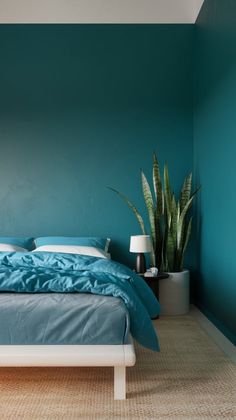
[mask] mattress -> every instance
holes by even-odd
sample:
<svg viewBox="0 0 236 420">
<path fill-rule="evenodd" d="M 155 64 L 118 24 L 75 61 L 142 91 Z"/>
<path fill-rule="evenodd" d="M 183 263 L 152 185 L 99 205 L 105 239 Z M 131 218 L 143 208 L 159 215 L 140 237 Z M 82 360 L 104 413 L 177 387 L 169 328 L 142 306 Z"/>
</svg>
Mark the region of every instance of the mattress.
<svg viewBox="0 0 236 420">
<path fill-rule="evenodd" d="M 128 342 L 129 328 L 129 313 L 124 303 L 120 298 L 83 293 L 0 293 L 0 345 L 71 345 L 75 344 L 84 345 L 99 344 L 104 345 L 108 344 L 113 345 L 125 344 Z"/>
</svg>

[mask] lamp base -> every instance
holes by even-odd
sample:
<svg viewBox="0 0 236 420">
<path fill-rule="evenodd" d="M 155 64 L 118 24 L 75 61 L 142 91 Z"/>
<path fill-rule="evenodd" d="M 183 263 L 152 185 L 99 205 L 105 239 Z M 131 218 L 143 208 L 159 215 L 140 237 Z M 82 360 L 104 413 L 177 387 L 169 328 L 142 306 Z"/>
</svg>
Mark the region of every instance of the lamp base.
<svg viewBox="0 0 236 420">
<path fill-rule="evenodd" d="M 138 253 L 136 259 L 136 272 L 140 274 L 141 273 L 145 273 L 146 271 L 146 262 L 144 253 Z"/>
</svg>

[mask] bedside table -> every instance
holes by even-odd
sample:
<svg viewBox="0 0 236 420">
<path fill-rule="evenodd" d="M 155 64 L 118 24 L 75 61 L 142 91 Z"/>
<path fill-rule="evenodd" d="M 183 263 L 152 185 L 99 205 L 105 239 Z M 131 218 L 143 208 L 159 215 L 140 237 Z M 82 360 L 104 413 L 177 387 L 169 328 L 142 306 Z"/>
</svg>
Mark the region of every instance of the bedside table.
<svg viewBox="0 0 236 420">
<path fill-rule="evenodd" d="M 159 280 L 165 279 L 169 277 L 170 276 L 166 273 L 158 273 L 158 275 L 156 276 L 150 277 L 146 277 L 142 274 L 139 274 L 145 281 L 147 284 L 152 290 L 157 299 L 159 300 Z M 157 317 L 153 319 L 158 319 L 159 317 L 158 315 Z"/>
</svg>

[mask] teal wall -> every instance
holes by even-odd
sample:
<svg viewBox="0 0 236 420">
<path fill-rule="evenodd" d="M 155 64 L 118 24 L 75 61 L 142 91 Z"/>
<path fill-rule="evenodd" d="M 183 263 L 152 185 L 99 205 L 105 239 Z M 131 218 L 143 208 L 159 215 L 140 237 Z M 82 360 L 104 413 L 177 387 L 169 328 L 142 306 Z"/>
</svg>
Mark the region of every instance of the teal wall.
<svg viewBox="0 0 236 420">
<path fill-rule="evenodd" d="M 151 177 L 151 155 L 153 150 L 157 151 L 161 164 L 168 160 L 174 189 L 178 190 L 185 174 L 194 168 L 196 184 L 203 184 L 196 213 L 198 222 L 196 235 L 190 247 L 188 265 L 195 266 L 194 294 L 197 304 L 230 339 L 235 342 L 236 260 L 234 253 L 234 239 L 236 204 L 236 182 L 234 157 L 236 153 L 236 127 L 235 120 L 236 98 L 236 32 L 233 20 L 236 13 L 235 0 L 205 0 L 195 28 L 190 25 L 0 25 L 0 235 L 98 235 L 111 237 L 113 257 L 129 264 L 135 258 L 128 253 L 129 236 L 140 231 L 133 216 L 122 202 L 105 187 L 109 184 L 124 192 L 144 211 L 139 180 L 140 167 Z M 194 126 L 193 121 L 193 73 L 195 93 Z M 195 53 L 193 70 L 193 48 Z"/>
<path fill-rule="evenodd" d="M 197 21 L 195 39 L 195 92 L 196 96 L 194 126 L 194 164 L 196 179 L 203 185 L 198 206 L 198 266 L 199 270 L 196 281 L 195 297 L 199 306 L 214 323 L 236 344 L 236 256 L 235 252 L 236 212 L 236 67 L 236 2 L 232 0 L 205 0 L 202 10 Z"/>
<path fill-rule="evenodd" d="M 0 235 L 106 235 L 112 238 L 113 257 L 125 262 L 131 261 L 128 249 L 129 235 L 139 233 L 139 228 L 133 216 L 116 195 L 106 189 L 107 185 L 115 187 L 127 194 L 143 210 L 139 183 L 139 171 L 141 167 L 150 175 L 152 150 L 157 150 L 161 164 L 168 160 L 175 190 L 179 188 L 185 174 L 192 169 L 192 41 L 193 27 L 189 25 L 0 25 Z"/>
</svg>

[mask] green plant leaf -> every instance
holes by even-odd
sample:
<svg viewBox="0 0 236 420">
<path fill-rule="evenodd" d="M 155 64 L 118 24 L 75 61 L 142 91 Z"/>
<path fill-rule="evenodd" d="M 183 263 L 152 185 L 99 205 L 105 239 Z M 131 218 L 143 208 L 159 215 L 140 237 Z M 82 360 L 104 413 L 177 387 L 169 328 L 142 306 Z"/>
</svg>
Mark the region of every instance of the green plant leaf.
<svg viewBox="0 0 236 420">
<path fill-rule="evenodd" d="M 154 251 L 155 253 L 156 247 L 156 232 L 155 215 L 155 211 L 152 194 L 151 191 L 150 186 L 144 173 L 141 170 L 141 177 L 143 194 L 148 214 L 150 225 L 152 240 Z"/>
<path fill-rule="evenodd" d="M 162 257 L 163 239 L 163 225 L 161 224 L 161 220 L 158 219 L 156 222 L 156 247 L 155 254 L 156 266 L 160 269 L 162 262 Z"/>
<path fill-rule="evenodd" d="M 195 189 L 190 198 L 194 197 L 199 191 L 201 188 L 201 186 L 200 186 L 196 188 L 196 191 Z"/>
<path fill-rule="evenodd" d="M 177 228 L 177 248 L 180 249 L 182 248 L 183 238 L 184 227 L 184 223 L 186 215 L 192 204 L 194 197 L 194 195 L 193 195 L 186 204 L 180 215 L 179 222 Z"/>
<path fill-rule="evenodd" d="M 171 222 L 171 207 L 172 195 L 170 186 L 168 168 L 166 164 L 165 163 L 164 170 L 164 189 L 166 213 L 168 228 L 170 228 Z"/>
<path fill-rule="evenodd" d="M 177 217 L 177 206 L 174 194 L 172 195 L 171 206 L 171 227 L 172 235 L 175 236 L 176 234 Z"/>
<path fill-rule="evenodd" d="M 151 264 L 153 267 L 156 267 L 156 256 L 155 252 L 153 248 L 153 247 L 152 245 L 152 250 L 150 254 L 150 258 Z"/>
<path fill-rule="evenodd" d="M 185 233 L 185 237 L 183 243 L 183 248 L 181 253 L 181 257 L 179 271 L 182 271 L 183 269 L 183 264 L 185 252 L 188 244 L 191 232 L 192 224 L 192 217 L 191 217 L 188 223 L 187 228 Z"/>
<path fill-rule="evenodd" d="M 172 234 L 171 231 L 169 231 L 167 237 L 167 269 L 172 272 L 174 269 L 174 264 L 175 246 L 175 242 Z"/>
<path fill-rule="evenodd" d="M 182 211 L 189 200 L 190 198 L 192 186 L 192 173 L 190 173 L 185 179 L 183 185 L 180 196 L 180 207 L 181 213 Z"/>
<path fill-rule="evenodd" d="M 156 203 L 155 210 L 155 214 L 156 236 L 156 247 L 155 251 L 156 263 L 157 267 L 160 268 L 162 264 L 163 237 L 163 232 L 162 234 L 163 226 L 163 220 L 165 208 L 164 193 L 162 188 L 162 184 L 160 172 L 159 165 L 156 154 L 153 152 L 153 185 L 155 196 Z"/>
<path fill-rule="evenodd" d="M 144 222 L 142 217 L 135 206 L 125 195 L 121 193 L 117 190 L 111 187 L 106 187 L 108 188 L 112 191 L 119 195 L 125 202 L 128 206 L 133 212 L 138 221 L 139 224 L 142 232 L 145 236 L 146 234 L 146 232 Z"/>
<path fill-rule="evenodd" d="M 153 154 L 153 184 L 155 195 L 156 200 L 156 204 L 157 218 L 159 218 L 163 213 L 164 215 L 164 202 L 163 198 L 162 185 L 160 173 L 159 166 L 156 154 L 154 152 Z"/>
<path fill-rule="evenodd" d="M 167 271 L 165 263 L 165 258 L 164 249 L 165 245 L 164 232 L 163 234 L 162 244 L 161 251 L 161 262 L 158 268 L 160 267 L 160 270 L 163 272 Z"/>
</svg>

